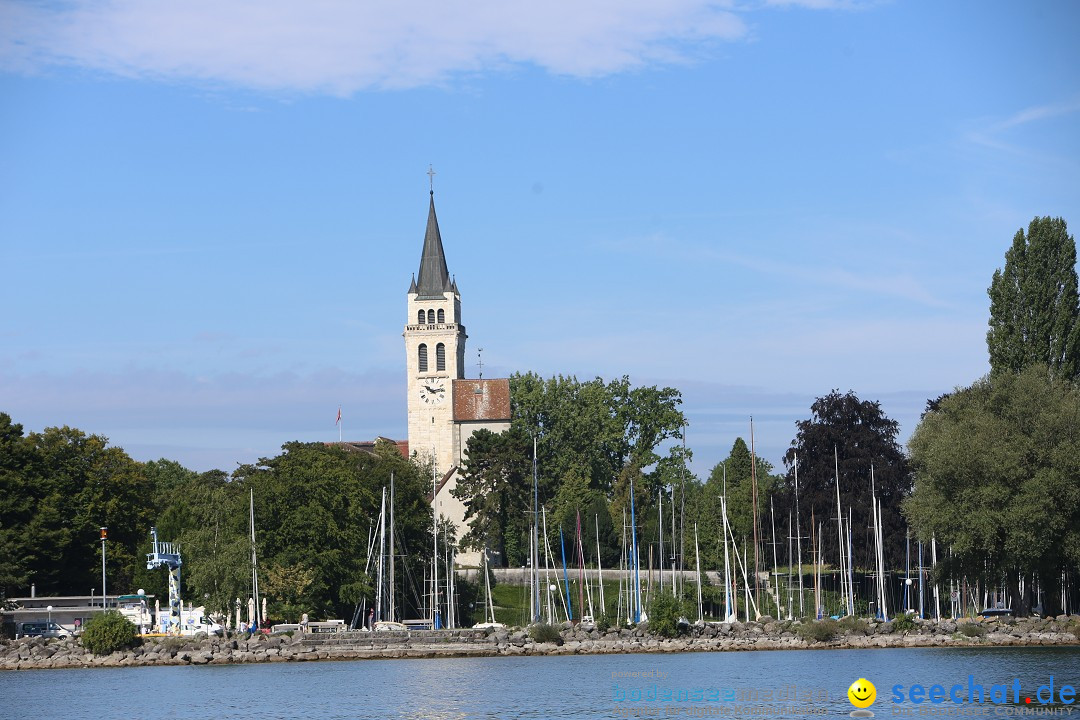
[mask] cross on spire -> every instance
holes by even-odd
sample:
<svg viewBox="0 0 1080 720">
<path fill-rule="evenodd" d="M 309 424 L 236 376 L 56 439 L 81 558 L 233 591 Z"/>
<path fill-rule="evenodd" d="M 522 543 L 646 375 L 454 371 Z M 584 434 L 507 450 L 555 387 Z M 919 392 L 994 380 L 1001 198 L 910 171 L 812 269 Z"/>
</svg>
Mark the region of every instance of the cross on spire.
<svg viewBox="0 0 1080 720">
<path fill-rule="evenodd" d="M 433 195 L 433 179 L 436 173 L 433 168 L 429 163 L 429 169 L 426 174 L 429 176 L 430 191 Z"/>
</svg>

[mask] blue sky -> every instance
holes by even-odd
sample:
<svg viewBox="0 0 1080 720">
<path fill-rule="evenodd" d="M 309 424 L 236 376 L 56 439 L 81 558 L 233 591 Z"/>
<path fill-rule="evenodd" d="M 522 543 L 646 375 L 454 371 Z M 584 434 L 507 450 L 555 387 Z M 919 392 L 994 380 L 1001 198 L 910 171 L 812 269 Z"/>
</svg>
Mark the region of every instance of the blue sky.
<svg viewBox="0 0 1080 720">
<path fill-rule="evenodd" d="M 527 370 L 676 386 L 683 391 L 696 472 L 705 475 L 755 419 L 758 451 L 776 465 L 814 399 L 835 388 L 880 402 L 907 440 L 927 399 L 986 373 L 987 287 L 1014 233 L 1037 215 L 1061 216 L 1080 228 L 1080 7 L 1074 2 L 703 2 L 698 0 L 595 2 L 235 2 L 134 0 L 43 2 L 0 1 L 0 409 L 31 430 L 66 424 L 106 436 L 140 460 L 168 457 L 197 470 L 226 468 L 276 454 L 284 441 L 335 440 L 339 404 L 348 439 L 406 436 L 403 327 L 410 276 L 419 265 L 431 164 L 448 264 L 462 292 L 470 377 L 481 346 L 487 378 Z"/>
</svg>

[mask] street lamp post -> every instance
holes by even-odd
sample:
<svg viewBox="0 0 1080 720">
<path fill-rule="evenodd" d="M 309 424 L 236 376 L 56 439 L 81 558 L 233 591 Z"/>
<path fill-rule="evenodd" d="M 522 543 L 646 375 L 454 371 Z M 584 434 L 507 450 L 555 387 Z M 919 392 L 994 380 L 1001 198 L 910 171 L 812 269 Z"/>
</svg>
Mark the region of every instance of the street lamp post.
<svg viewBox="0 0 1080 720">
<path fill-rule="evenodd" d="M 100 527 L 100 536 L 102 551 L 102 596 L 103 610 L 107 609 L 106 590 L 106 551 L 107 527 Z"/>
</svg>

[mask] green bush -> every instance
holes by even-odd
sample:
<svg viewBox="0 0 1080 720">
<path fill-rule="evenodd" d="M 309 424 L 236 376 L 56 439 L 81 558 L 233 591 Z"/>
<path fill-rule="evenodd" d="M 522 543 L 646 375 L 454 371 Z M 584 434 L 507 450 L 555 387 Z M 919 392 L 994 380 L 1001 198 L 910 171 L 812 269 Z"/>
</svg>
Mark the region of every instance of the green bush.
<svg viewBox="0 0 1080 720">
<path fill-rule="evenodd" d="M 915 629 L 916 625 L 913 614 L 907 613 L 903 613 L 896 616 L 892 621 L 893 632 L 900 632 L 909 631 Z"/>
<path fill-rule="evenodd" d="M 685 613 L 684 603 L 668 592 L 657 594 L 648 607 L 648 628 L 651 633 L 664 637 L 671 638 L 680 634 L 679 620 Z"/>
<path fill-rule="evenodd" d="M 552 643 L 561 644 L 562 640 L 559 630 L 555 627 L 546 623 L 539 623 L 529 627 L 529 635 L 536 643 Z"/>
<path fill-rule="evenodd" d="M 607 632 L 611 626 L 610 618 L 606 613 L 602 613 L 595 619 L 595 625 L 597 630 L 602 633 Z"/>
<path fill-rule="evenodd" d="M 798 634 L 805 640 L 809 642 L 827 642 L 833 640 L 838 633 L 839 629 L 837 622 L 830 619 L 823 619 L 825 620 L 806 622 L 797 627 Z"/>
<path fill-rule="evenodd" d="M 843 630 L 851 633 L 864 635 L 869 634 L 869 624 L 865 619 L 853 616 L 846 616 L 838 622 L 839 627 Z"/>
<path fill-rule="evenodd" d="M 134 646 L 138 642 L 138 638 L 135 626 L 118 612 L 114 611 L 107 611 L 90 619 L 81 636 L 82 645 L 96 655 L 106 655 L 118 650 L 126 649 Z"/>
<path fill-rule="evenodd" d="M 987 633 L 987 629 L 980 624 L 973 622 L 959 624 L 958 631 L 963 635 L 970 638 L 984 637 Z"/>
</svg>

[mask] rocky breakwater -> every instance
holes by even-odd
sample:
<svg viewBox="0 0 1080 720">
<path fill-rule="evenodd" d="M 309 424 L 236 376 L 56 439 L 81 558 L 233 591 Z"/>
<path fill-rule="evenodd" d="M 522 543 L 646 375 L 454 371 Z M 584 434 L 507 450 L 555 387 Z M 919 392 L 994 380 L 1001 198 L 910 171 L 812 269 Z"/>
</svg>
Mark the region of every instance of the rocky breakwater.
<svg viewBox="0 0 1080 720">
<path fill-rule="evenodd" d="M 144 638 L 135 647 L 105 655 L 95 655 L 83 647 L 77 639 L 59 639 L 25 638 L 15 641 L 0 641 L 0 670 L 58 668 L 117 667 L 160 665 L 191 665 L 305 661 L 333 659 L 364 659 L 418 657 L 454 657 L 498 654 L 488 631 L 467 629 L 435 632 L 428 631 L 380 633 L 346 632 L 327 634 L 265 635 L 243 635 L 225 638 Z"/>
<path fill-rule="evenodd" d="M 546 644 L 534 644 L 521 632 L 495 634 L 495 639 L 501 654 L 581 654 L 812 649 L 898 648 L 903 647 L 1080 645 L 1080 616 L 1050 618 L 923 621 L 915 619 L 909 628 L 900 629 L 894 622 L 884 623 L 855 618 L 820 622 L 779 621 L 764 616 L 758 622 L 711 623 L 692 627 L 676 638 L 661 638 L 649 633 L 647 627 L 601 631 L 565 627 L 561 632 L 562 644 L 556 647 Z"/>
<path fill-rule="evenodd" d="M 855 619 L 809 623 L 761 618 L 759 622 L 713 623 L 692 627 L 676 638 L 662 638 L 650 633 L 645 625 L 633 628 L 600 630 L 566 626 L 559 628 L 557 641 L 536 642 L 525 629 L 426 631 L 374 633 L 356 632 L 217 638 L 146 638 L 134 648 L 100 656 L 93 655 L 73 639 L 47 641 L 36 637 L 0 643 L 0 669 L 115 667 L 158 665 L 192 665 L 333 660 L 491 656 L 699 652 L 798 649 L 830 649 L 901 647 L 1080 645 L 1080 617 L 1060 617 L 1053 619 L 1020 619 L 1004 618 L 980 621 L 915 621 L 909 629 L 899 629 L 896 624 Z"/>
</svg>

